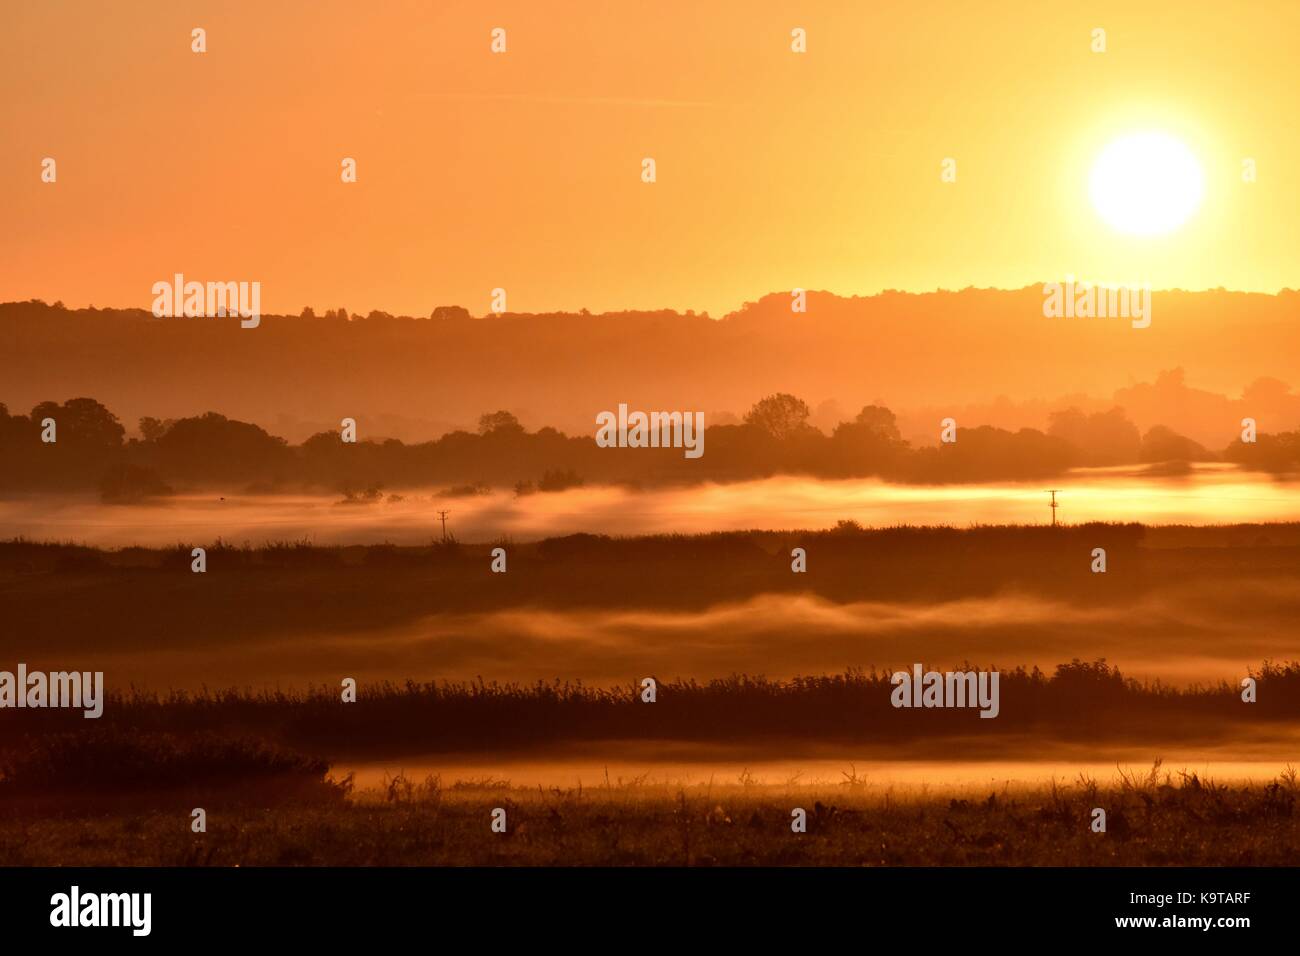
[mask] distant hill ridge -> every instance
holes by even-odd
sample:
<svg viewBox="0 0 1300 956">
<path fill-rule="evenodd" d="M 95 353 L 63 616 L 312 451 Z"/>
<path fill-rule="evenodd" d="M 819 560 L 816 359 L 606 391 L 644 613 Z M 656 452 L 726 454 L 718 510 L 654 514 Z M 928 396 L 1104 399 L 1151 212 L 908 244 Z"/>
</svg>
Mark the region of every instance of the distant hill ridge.
<svg viewBox="0 0 1300 956">
<path fill-rule="evenodd" d="M 0 378 L 11 409 L 88 394 L 103 401 L 129 422 L 141 415 L 189 416 L 214 408 L 299 440 L 348 416 L 369 422 L 368 431 L 416 441 L 472 424 L 484 409 L 510 408 L 527 424 L 586 431 L 598 412 L 625 402 L 637 408 L 701 409 L 715 421 L 743 411 L 764 395 L 780 391 L 798 394 L 826 423 L 876 401 L 893 407 L 906 437 L 927 434 L 939 412 L 1009 427 L 1042 427 L 1050 410 L 1074 403 L 1094 411 L 1115 403 L 1119 390 L 1165 385 L 1152 410 L 1125 405 L 1139 426 L 1163 423 L 1203 443 L 1221 446 L 1243 400 L 1255 389 L 1263 431 L 1293 429 L 1299 422 L 1266 419 L 1289 415 L 1300 345 L 1300 292 L 1155 291 L 1150 328 L 1133 330 L 1125 319 L 1044 318 L 1041 285 L 1018 290 L 973 289 L 846 298 L 811 290 L 804 313 L 792 312 L 790 293 L 771 293 L 715 321 L 702 313 L 671 311 L 507 313 L 474 320 L 466 310 L 441 306 L 432 318 L 400 318 L 376 311 L 344 320 L 334 309 L 301 316 L 266 315 L 256 330 L 222 319 L 155 319 L 146 309 L 64 309 L 34 301 L 0 304 Z"/>
</svg>

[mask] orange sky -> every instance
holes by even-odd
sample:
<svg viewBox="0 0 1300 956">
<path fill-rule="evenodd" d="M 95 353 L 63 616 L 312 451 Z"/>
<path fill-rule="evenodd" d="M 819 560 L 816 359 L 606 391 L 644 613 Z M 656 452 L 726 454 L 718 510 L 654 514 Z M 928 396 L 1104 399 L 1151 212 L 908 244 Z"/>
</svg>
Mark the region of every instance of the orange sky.
<svg viewBox="0 0 1300 956">
<path fill-rule="evenodd" d="M 748 0 L 620 2 L 169 2 L 11 4 L 0 25 L 0 300 L 39 297 L 79 305 L 149 307 L 152 283 L 183 271 L 189 278 L 261 281 L 263 312 L 342 307 L 423 315 L 442 302 L 487 312 L 492 288 L 505 287 L 512 311 L 670 307 L 722 313 L 766 292 L 798 286 L 847 294 L 974 285 L 1016 287 L 1069 274 L 1105 281 L 1270 291 L 1300 283 L 1300 124 L 1295 123 L 1300 3 L 1279 2 L 991 2 L 771 3 Z M 1097 219 L 1087 199 L 1087 168 L 1112 136 L 1136 129 L 1163 129 L 1188 143 L 1205 168 L 1206 196 L 1198 215 L 1178 232 L 1158 240 L 1120 237 Z M 208 53 L 190 53 L 190 28 L 208 29 Z M 358 159 L 359 183 L 340 183 L 342 157 Z M 489 31 L 508 30 L 508 53 L 491 54 Z M 808 53 L 790 52 L 790 29 L 808 30 Z M 58 183 L 39 181 L 44 156 L 57 159 Z M 940 182 L 942 158 L 958 160 L 958 182 Z M 657 159 L 658 183 L 640 182 L 644 156 Z M 1092 28 L 1107 29 L 1107 53 L 1090 52 Z M 1258 182 L 1241 182 L 1241 158 L 1257 160 Z"/>
</svg>

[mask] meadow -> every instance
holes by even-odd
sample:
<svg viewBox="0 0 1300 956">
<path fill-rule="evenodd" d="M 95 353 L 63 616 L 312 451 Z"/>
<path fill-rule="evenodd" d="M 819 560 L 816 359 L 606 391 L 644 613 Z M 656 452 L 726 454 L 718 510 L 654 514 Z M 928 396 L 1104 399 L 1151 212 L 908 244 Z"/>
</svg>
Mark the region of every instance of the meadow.
<svg viewBox="0 0 1300 956">
<path fill-rule="evenodd" d="M 96 721 L 72 710 L 26 709 L 0 712 L 0 864 L 371 865 L 572 865 L 1281 864 L 1296 859 L 1294 764 L 1300 763 L 1300 669 L 1290 628 L 1300 559 L 1300 525 L 1147 528 L 1139 525 L 863 529 L 846 521 L 833 530 L 620 538 L 580 534 L 541 541 L 321 547 L 301 542 L 207 546 L 208 572 L 192 574 L 190 547 L 105 549 L 21 540 L 0 543 L 4 662 L 82 670 L 104 664 L 110 693 Z M 962 708 L 894 709 L 890 671 L 919 659 L 937 668 L 999 670 L 1001 702 L 996 720 Z M 1042 771 L 980 786 L 938 774 L 919 785 L 903 782 L 891 765 L 1017 759 Z M 722 768 L 747 760 L 814 759 L 844 766 L 838 777 L 784 784 Z M 661 754 L 653 772 L 575 783 L 565 760 L 576 752 L 594 760 Z M 1195 680 L 1134 669 L 1105 654 L 1141 643 L 1147 661 L 1200 661 Z M 1200 757 L 1237 755 L 1267 772 L 1210 779 Z M 1169 756 L 1173 770 L 1049 773 L 1047 767 L 1122 766 L 1137 753 L 1146 763 Z M 511 761 L 522 756 L 553 771 L 543 785 L 509 783 Z M 458 657 L 457 627 L 481 631 L 492 658 Z M 672 759 L 701 753 L 707 781 L 673 773 Z M 489 571 L 491 548 L 509 549 L 509 573 Z M 380 786 L 351 772 L 367 763 L 387 769 Z M 807 548 L 809 572 L 791 573 L 790 548 Z M 1109 572 L 1090 573 L 1089 553 L 1106 547 Z M 807 810 L 807 832 L 790 831 L 792 808 Z M 356 701 L 343 701 L 342 675 L 357 676 Z M 1095 807 L 1109 814 L 1104 835 L 1088 827 Z M 190 831 L 194 807 L 206 809 L 207 832 Z M 1242 678 L 1255 680 L 1256 702 L 1242 701 Z M 506 810 L 506 832 L 489 828 L 495 808 Z M 793 602 L 800 615 L 785 617 L 769 601 Z M 417 628 L 418 637 L 393 640 L 386 629 Z M 655 701 L 643 700 L 644 678 L 655 679 Z M 466 775 L 467 762 L 497 769 Z"/>
<path fill-rule="evenodd" d="M 1180 687 L 1129 678 L 1103 660 L 1059 664 L 1052 673 L 1020 667 L 1000 671 L 1000 713 L 986 721 L 972 708 L 896 708 L 888 671 L 859 671 L 777 680 L 740 674 L 700 681 L 693 679 L 656 681 L 654 702 L 644 700 L 641 685 L 594 687 L 580 683 L 422 682 L 359 684 L 355 701 L 345 701 L 342 690 L 320 686 L 298 690 L 112 691 L 105 700 L 103 717 L 87 721 L 78 709 L 7 710 L 0 725 L 0 753 L 27 756 L 44 741 L 65 741 L 67 748 L 39 756 L 38 765 L 63 767 L 70 788 L 83 772 L 109 788 L 128 765 L 132 740 L 163 742 L 135 763 L 157 765 L 160 755 L 193 746 L 193 740 L 248 738 L 330 760 L 431 753 L 542 752 L 576 744 L 678 743 L 769 746 L 776 752 L 797 753 L 828 742 L 868 756 L 991 756 L 1077 744 L 1095 748 L 1137 743 L 1155 749 L 1179 743 L 1231 745 L 1248 737 L 1293 741 L 1300 724 L 1300 662 L 1265 663 L 1252 671 L 1258 700 L 1244 703 L 1240 689 L 1228 682 Z M 99 766 L 84 769 L 81 761 L 104 754 Z M 222 764 L 206 755 L 194 764 L 210 763 Z"/>
<path fill-rule="evenodd" d="M 740 532 L 624 538 L 581 534 L 531 541 L 431 542 L 424 545 L 316 546 L 306 542 L 186 542 L 170 548 L 100 548 L 19 540 L 0 543 L 0 660 L 48 669 L 102 670 L 110 687 L 196 690 L 206 687 L 300 688 L 352 677 L 364 683 L 440 680 L 565 681 L 616 687 L 644 678 L 708 680 L 737 673 L 781 679 L 859 669 L 961 664 L 1051 669 L 1063 662 L 1104 658 L 1129 674 L 1183 684 L 1241 679 L 1250 665 L 1298 657 L 1291 623 L 1300 611 L 1300 524 L 1273 524 L 1191 528 L 1118 525 L 863 528 L 844 521 L 833 530 Z M 194 545 L 206 546 L 206 574 L 191 573 Z M 507 552 L 508 573 L 492 573 L 492 549 Z M 807 573 L 792 573 L 791 551 L 806 551 Z M 1091 572 L 1096 548 L 1107 551 L 1107 573 Z"/>
<path fill-rule="evenodd" d="M 1189 866 L 1294 865 L 1300 850 L 1300 818 L 1294 813 L 1298 791 L 1295 771 L 1286 768 L 1273 781 L 1231 785 L 1157 767 L 1106 782 L 1084 777 L 1017 788 L 909 790 L 859 778 L 846 768 L 840 781 L 791 787 L 748 785 L 743 779 L 684 787 L 623 780 L 592 788 L 520 788 L 504 780 L 390 779 L 386 788 L 310 802 L 209 810 L 206 833 L 191 833 L 189 803 L 178 799 L 168 808 L 93 815 L 0 816 L 0 865 L 267 866 L 927 866 Z M 1090 824 L 1097 806 L 1108 813 L 1105 833 L 1094 832 Z M 806 811 L 806 832 L 791 831 L 795 807 Z M 505 832 L 491 831 L 492 812 L 505 810 Z"/>
</svg>

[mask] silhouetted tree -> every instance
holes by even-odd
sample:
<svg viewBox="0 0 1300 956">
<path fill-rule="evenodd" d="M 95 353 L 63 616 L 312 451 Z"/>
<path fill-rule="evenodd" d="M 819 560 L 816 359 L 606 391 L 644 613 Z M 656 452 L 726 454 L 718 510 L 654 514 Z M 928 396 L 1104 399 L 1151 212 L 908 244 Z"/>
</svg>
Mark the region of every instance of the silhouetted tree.
<svg viewBox="0 0 1300 956">
<path fill-rule="evenodd" d="M 143 438 L 146 442 L 155 442 L 162 437 L 175 421 L 170 419 L 165 421 L 154 417 L 145 416 L 139 419 L 138 427 Z"/>
<path fill-rule="evenodd" d="M 582 486 L 583 480 L 577 473 L 570 469 L 562 470 L 547 470 L 537 482 L 536 488 L 542 492 L 556 492 Z"/>
<path fill-rule="evenodd" d="M 1087 414 L 1074 407 L 1050 414 L 1048 434 L 1066 441 L 1079 450 L 1083 465 L 1100 466 L 1137 462 L 1141 439 L 1140 431 L 1127 417 L 1123 409 L 1118 407 L 1105 412 Z"/>
<path fill-rule="evenodd" d="M 855 418 L 853 424 L 862 427 L 875 436 L 888 441 L 901 441 L 901 434 L 898 428 L 895 414 L 887 407 L 876 405 L 864 406 Z"/>
<path fill-rule="evenodd" d="M 870 405 L 863 408 L 853 421 L 839 423 L 832 435 L 832 449 L 827 468 L 832 473 L 847 475 L 870 473 L 890 475 L 897 471 L 901 459 L 908 450 L 908 444 L 902 439 L 893 411 L 882 406 Z"/>
<path fill-rule="evenodd" d="M 1251 469 L 1279 474 L 1300 471 L 1300 432 L 1293 431 L 1270 434 L 1260 433 L 1255 443 L 1245 443 L 1238 439 L 1229 444 L 1224 452 L 1224 459 Z"/>
<path fill-rule="evenodd" d="M 1143 438 L 1139 452 L 1139 460 L 1146 463 L 1154 463 L 1174 461 L 1200 461 L 1211 460 L 1215 457 L 1198 443 L 1162 425 L 1156 425 L 1149 429 Z"/>
<path fill-rule="evenodd" d="M 54 402 L 43 402 L 34 407 L 30 417 L 33 423 L 39 424 L 46 417 L 56 420 L 58 443 L 105 451 L 117 449 L 122 443 L 126 431 L 115 415 L 97 401 L 89 398 L 74 398 L 60 405 Z"/>
<path fill-rule="evenodd" d="M 811 427 L 806 423 L 810 413 L 808 405 L 796 397 L 787 393 L 779 393 L 760 399 L 745 416 L 745 422 L 759 428 L 776 439 L 782 440 L 795 436 Z"/>
<path fill-rule="evenodd" d="M 156 441 L 158 457 L 167 473 L 198 480 L 231 479 L 245 480 L 270 476 L 290 464 L 292 456 L 284 439 L 269 434 L 257 425 L 231 420 L 213 411 L 200 416 L 179 419 Z"/>
<path fill-rule="evenodd" d="M 485 413 L 479 417 L 478 432 L 484 435 L 500 433 L 505 434 L 524 434 L 524 428 L 515 415 L 506 410 L 500 410 L 495 412 Z"/>
</svg>

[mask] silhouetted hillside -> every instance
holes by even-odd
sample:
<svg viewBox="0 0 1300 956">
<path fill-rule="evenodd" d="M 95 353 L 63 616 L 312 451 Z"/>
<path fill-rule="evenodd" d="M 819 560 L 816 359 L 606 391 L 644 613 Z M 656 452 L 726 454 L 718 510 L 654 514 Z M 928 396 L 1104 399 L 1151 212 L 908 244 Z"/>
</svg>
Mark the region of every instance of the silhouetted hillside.
<svg viewBox="0 0 1300 956">
<path fill-rule="evenodd" d="M 846 298 L 809 292 L 807 313 L 792 313 L 789 294 L 773 293 L 721 319 L 671 312 L 505 314 L 476 319 L 460 308 L 436 308 L 430 318 L 398 318 L 383 313 L 265 316 L 256 330 L 220 319 L 157 319 L 144 310 L 66 310 L 33 302 L 0 304 L 0 377 L 11 405 L 25 407 L 50 397 L 97 396 L 128 421 L 147 415 L 184 418 L 213 408 L 299 441 L 350 416 L 368 422 L 368 436 L 423 440 L 472 423 L 483 409 L 509 408 L 532 428 L 544 423 L 574 434 L 588 429 L 596 413 L 626 401 L 631 407 L 738 413 L 768 393 L 789 392 L 808 400 L 821 427 L 885 397 L 898 413 L 903 437 L 934 441 L 938 418 L 952 414 L 961 423 L 1046 428 L 1048 413 L 1076 404 L 1090 412 L 1121 404 L 1141 430 L 1162 423 L 1208 447 L 1221 447 L 1233 438 L 1245 413 L 1273 432 L 1300 423 L 1300 399 L 1287 388 L 1300 347 L 1300 293 L 1154 292 L 1151 327 L 1135 330 L 1126 319 L 1045 319 L 1040 286 L 1013 291 L 979 290 Z M 1224 348 L 1225 335 L 1242 348 Z"/>
</svg>

